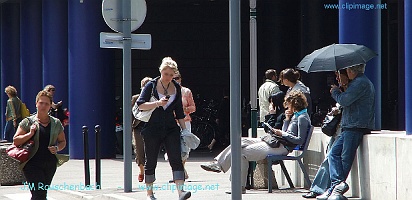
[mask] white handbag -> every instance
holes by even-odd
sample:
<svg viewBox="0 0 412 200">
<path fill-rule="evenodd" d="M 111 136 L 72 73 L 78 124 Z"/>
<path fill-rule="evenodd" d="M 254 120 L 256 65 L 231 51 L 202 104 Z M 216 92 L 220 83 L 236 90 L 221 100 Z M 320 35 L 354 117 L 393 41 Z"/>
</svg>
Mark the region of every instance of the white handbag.
<svg viewBox="0 0 412 200">
<path fill-rule="evenodd" d="M 134 117 L 139 120 L 144 122 L 148 122 L 150 119 L 152 112 L 157 108 L 155 108 L 148 110 L 143 110 L 145 111 L 139 110 L 137 103 L 136 102 L 133 106 L 132 111 Z M 149 101 L 149 102 L 153 102 L 157 101 L 153 94 L 153 87 L 152 89 L 151 97 Z"/>
</svg>

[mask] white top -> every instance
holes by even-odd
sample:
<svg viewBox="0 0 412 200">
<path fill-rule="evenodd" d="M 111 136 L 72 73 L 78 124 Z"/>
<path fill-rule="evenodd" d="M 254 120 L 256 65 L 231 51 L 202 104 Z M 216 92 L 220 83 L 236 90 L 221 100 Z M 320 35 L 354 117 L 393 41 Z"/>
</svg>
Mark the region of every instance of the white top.
<svg viewBox="0 0 412 200">
<path fill-rule="evenodd" d="M 164 110 L 166 110 L 169 105 L 173 102 L 176 97 L 176 92 L 175 90 L 175 94 L 170 95 L 170 97 L 166 105 L 164 106 L 163 107 Z M 160 99 L 166 96 L 167 95 L 162 94 L 158 92 L 159 97 Z"/>
</svg>

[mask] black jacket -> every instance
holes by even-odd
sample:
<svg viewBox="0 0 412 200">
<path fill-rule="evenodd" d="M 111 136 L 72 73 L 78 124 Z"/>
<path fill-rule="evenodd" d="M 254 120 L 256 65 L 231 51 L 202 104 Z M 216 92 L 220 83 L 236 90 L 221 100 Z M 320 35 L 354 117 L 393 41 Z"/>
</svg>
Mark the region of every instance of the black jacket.
<svg viewBox="0 0 412 200">
<path fill-rule="evenodd" d="M 146 134 L 156 135 L 167 134 L 180 134 L 180 129 L 177 124 L 175 119 L 183 119 L 185 116 L 183 111 L 182 100 L 181 87 L 176 81 L 172 80 L 172 82 L 176 88 L 176 96 L 172 103 L 168 106 L 166 110 L 163 109 L 163 107 L 156 108 L 153 112 L 148 122 L 144 124 L 141 134 L 145 135 Z M 151 81 L 149 81 L 143 89 L 136 103 L 140 105 L 150 100 L 152 93 L 153 88 L 153 94 L 156 99 L 160 99 L 159 98 L 158 92 L 156 88 L 157 82 L 160 77 L 157 77 Z"/>
</svg>

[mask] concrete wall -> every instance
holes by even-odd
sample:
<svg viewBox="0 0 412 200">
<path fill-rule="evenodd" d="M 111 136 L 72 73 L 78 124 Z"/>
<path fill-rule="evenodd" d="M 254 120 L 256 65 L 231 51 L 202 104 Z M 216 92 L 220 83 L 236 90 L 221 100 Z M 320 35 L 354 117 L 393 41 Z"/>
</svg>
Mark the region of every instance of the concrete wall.
<svg viewBox="0 0 412 200">
<path fill-rule="evenodd" d="M 365 136 L 363 141 L 358 150 L 358 154 L 353 165 L 347 181 L 350 186 L 350 190 L 346 194 L 347 197 L 358 197 L 364 200 L 390 199 L 393 200 L 402 200 L 411 199 L 407 196 L 412 187 L 412 170 L 409 169 L 412 165 L 412 159 L 409 152 L 412 145 L 412 136 L 406 136 L 405 131 L 379 131 Z M 320 164 L 325 157 L 326 148 L 330 138 L 322 133 L 319 127 L 316 127 L 311 139 L 307 155 L 304 158 L 304 163 L 309 173 L 310 178 L 312 181 Z M 296 161 L 285 161 L 286 166 L 296 187 L 303 187 L 304 179 Z M 280 167 L 276 165 L 272 167 L 280 188 L 281 186 L 289 187 L 281 171 Z M 257 135 L 262 134 L 263 130 L 259 130 Z"/>
</svg>

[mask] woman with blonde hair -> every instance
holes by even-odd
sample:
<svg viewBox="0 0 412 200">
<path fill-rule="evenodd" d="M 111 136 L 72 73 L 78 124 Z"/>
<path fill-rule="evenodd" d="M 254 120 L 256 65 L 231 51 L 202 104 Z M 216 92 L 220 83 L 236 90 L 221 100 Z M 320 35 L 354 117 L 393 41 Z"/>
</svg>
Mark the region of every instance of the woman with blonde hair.
<svg viewBox="0 0 412 200">
<path fill-rule="evenodd" d="M 6 116 L 6 125 L 4 129 L 4 134 L 0 139 L 0 140 L 3 139 L 9 141 L 7 142 L 12 142 L 13 140 L 13 136 L 17 127 L 17 126 L 22 119 L 21 114 L 21 106 L 22 102 L 21 101 L 17 96 L 17 91 L 15 87 L 8 85 L 5 89 L 5 93 L 6 93 L 8 97 L 5 116 Z"/>
<path fill-rule="evenodd" d="M 155 109 L 152 114 L 148 122 L 144 124 L 141 133 L 143 136 L 146 156 L 145 169 L 145 180 L 148 200 L 155 200 L 153 192 L 153 184 L 156 179 L 155 172 L 158 154 L 161 144 L 163 143 L 168 154 L 169 163 L 172 168 L 173 177 L 180 200 L 189 199 L 192 193 L 183 190 L 185 178 L 184 169 L 181 158 L 180 135 L 185 133 L 190 132 L 186 127 L 184 119 L 185 116 L 183 110 L 181 87 L 173 78 L 178 69 L 177 64 L 171 57 L 164 57 L 159 68 L 160 76 L 155 78 L 147 83 L 136 102 L 140 110 L 148 110 Z M 152 95 L 156 98 L 156 101 L 150 102 Z M 180 127 L 176 124 L 176 118 Z"/>
</svg>

